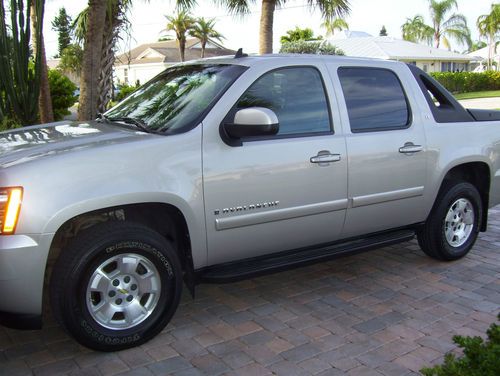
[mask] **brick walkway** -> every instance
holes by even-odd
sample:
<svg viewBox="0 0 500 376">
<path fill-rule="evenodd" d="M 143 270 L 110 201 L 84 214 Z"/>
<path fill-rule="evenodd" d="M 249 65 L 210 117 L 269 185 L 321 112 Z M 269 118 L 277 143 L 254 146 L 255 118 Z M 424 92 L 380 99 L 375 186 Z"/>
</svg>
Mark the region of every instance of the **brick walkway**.
<svg viewBox="0 0 500 376">
<path fill-rule="evenodd" d="M 472 252 L 464 259 L 451 263 L 437 262 L 423 255 L 414 241 L 299 269 L 232 284 L 199 286 L 194 301 L 186 294 L 171 324 L 157 337 L 141 347 L 116 353 L 96 353 L 77 345 L 51 320 L 42 331 L 25 332 L 0 328 L 0 375 L 54 375 L 59 374 L 82 375 L 224 375 L 358 375 L 416 375 L 421 367 L 441 361 L 444 353 L 455 349 L 451 339 L 453 334 L 482 335 L 500 310 L 500 206 L 492 210 L 489 232 L 481 236 Z"/>
</svg>

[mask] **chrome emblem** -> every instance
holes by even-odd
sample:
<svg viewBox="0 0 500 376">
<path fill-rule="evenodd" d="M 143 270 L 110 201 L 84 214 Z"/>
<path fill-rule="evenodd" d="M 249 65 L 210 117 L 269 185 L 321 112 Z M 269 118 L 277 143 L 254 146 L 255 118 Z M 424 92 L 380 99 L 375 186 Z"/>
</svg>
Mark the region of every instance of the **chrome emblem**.
<svg viewBox="0 0 500 376">
<path fill-rule="evenodd" d="M 226 214 L 238 212 L 252 211 L 254 210 L 273 207 L 277 207 L 278 206 L 280 202 L 278 201 L 269 201 L 271 202 L 266 202 L 255 204 L 251 204 L 247 205 L 237 206 L 220 209 L 215 209 L 214 211 L 214 215 Z"/>
</svg>

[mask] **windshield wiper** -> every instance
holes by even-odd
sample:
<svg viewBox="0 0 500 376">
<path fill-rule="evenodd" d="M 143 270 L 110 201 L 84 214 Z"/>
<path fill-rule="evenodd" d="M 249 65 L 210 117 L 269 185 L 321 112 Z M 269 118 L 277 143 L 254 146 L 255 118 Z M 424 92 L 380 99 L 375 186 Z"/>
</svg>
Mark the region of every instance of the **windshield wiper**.
<svg viewBox="0 0 500 376">
<path fill-rule="evenodd" d="M 130 117 L 108 117 L 102 114 L 99 114 L 99 118 L 109 122 L 122 122 L 127 124 L 131 124 L 135 126 L 141 130 L 147 133 L 156 133 L 156 132 L 148 128 L 147 124 L 141 120 Z"/>
</svg>

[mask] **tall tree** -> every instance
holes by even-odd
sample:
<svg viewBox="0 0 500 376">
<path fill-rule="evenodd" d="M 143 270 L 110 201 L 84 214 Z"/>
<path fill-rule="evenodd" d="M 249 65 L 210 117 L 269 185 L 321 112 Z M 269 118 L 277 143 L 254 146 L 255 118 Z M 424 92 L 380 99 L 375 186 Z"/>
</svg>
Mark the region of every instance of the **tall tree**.
<svg viewBox="0 0 500 376">
<path fill-rule="evenodd" d="M 496 44 L 498 35 L 500 31 L 500 4 L 492 4 L 490 14 L 480 15 L 477 21 L 477 25 L 480 35 L 487 38 L 488 46 L 488 69 L 491 69 L 492 61 L 496 48 Z"/>
<path fill-rule="evenodd" d="M 107 5 L 105 1 L 99 0 L 89 0 L 88 5 L 88 20 L 85 33 L 84 48 L 84 53 L 82 65 L 82 72 L 80 80 L 80 99 L 78 113 L 78 118 L 82 121 L 94 119 L 97 114 L 98 94 L 98 86 L 102 64 L 102 55 Z"/>
<path fill-rule="evenodd" d="M 336 30 L 340 31 L 349 29 L 349 25 L 348 24 L 343 18 L 340 18 L 336 17 L 338 18 L 334 18 L 331 20 L 325 20 L 320 26 L 326 29 L 326 35 L 328 36 L 332 36 L 334 35 Z"/>
<path fill-rule="evenodd" d="M 54 121 L 53 109 L 51 97 L 46 58 L 45 48 L 43 34 L 43 29 L 39 36 L 36 34 L 33 35 L 33 41 L 32 45 L 36 56 L 39 49 L 40 51 L 41 66 L 40 79 L 39 113 L 41 123 L 48 123 Z M 37 24 L 42 22 L 41 28 L 43 28 L 43 19 L 37 18 L 36 7 L 38 2 L 44 2 L 44 0 L 33 0 L 32 6 L 31 19 L 33 31 L 37 29 Z"/>
<path fill-rule="evenodd" d="M 167 21 L 166 31 L 174 31 L 178 45 L 180 58 L 180 61 L 185 61 L 185 56 L 186 36 L 193 26 L 195 22 L 194 18 L 185 10 L 179 10 L 176 15 L 172 16 L 166 16 L 168 23 Z"/>
<path fill-rule="evenodd" d="M 388 35 L 387 33 L 387 29 L 386 31 L 385 25 L 383 25 L 379 33 L 379 36 L 386 36 Z"/>
<path fill-rule="evenodd" d="M 449 38 L 455 39 L 458 43 L 470 46 L 471 42 L 470 30 L 468 29 L 466 18 L 462 14 L 454 13 L 449 16 L 451 11 L 458 8 L 457 0 L 429 0 L 429 9 L 434 31 L 434 46 L 439 49 L 441 41 L 446 48 L 450 48 Z"/>
<path fill-rule="evenodd" d="M 220 41 L 224 38 L 222 34 L 218 32 L 215 28 L 215 19 L 209 19 L 207 20 L 202 17 L 197 18 L 189 31 L 189 35 L 196 38 L 200 40 L 201 46 L 201 58 L 203 58 L 205 54 L 206 45 L 210 39 L 215 39 Z"/>
<path fill-rule="evenodd" d="M 402 38 L 405 40 L 417 43 L 418 42 L 424 42 L 428 44 L 432 43 L 434 33 L 434 29 L 426 24 L 422 15 L 417 15 L 412 18 L 407 18 L 405 23 L 401 26 L 402 34 Z"/>
<path fill-rule="evenodd" d="M 2 100 L 3 104 L 8 107 L 0 111 L 4 115 L 8 112 L 12 112 L 23 125 L 35 124 L 38 120 L 38 103 L 40 91 L 40 80 L 42 65 L 41 57 L 42 49 L 36 48 L 34 56 L 34 63 L 31 67 L 30 39 L 33 34 L 35 40 L 40 41 L 42 36 L 42 23 L 44 12 L 44 2 L 29 0 L 24 1 L 16 0 L 9 0 L 9 13 L 6 13 L 4 3 L 8 2 L 4 0 L 0 4 L 0 52 L 0 87 L 6 97 Z M 30 23 L 32 10 L 35 11 L 37 22 L 33 31 Z M 10 20 L 7 19 L 10 12 Z"/>
<path fill-rule="evenodd" d="M 261 0 L 261 14 L 259 32 L 260 37 L 259 42 L 259 54 L 273 53 L 273 29 L 274 13 L 277 7 L 286 5 L 287 0 Z M 323 18 L 328 21 L 336 17 L 343 17 L 350 12 L 349 0 L 307 0 L 309 7 L 319 9 Z M 249 13 L 249 6 L 257 0 L 212 0 L 213 2 L 224 6 L 232 13 L 238 15 L 243 15 Z M 176 5 L 184 9 L 188 9 L 192 7 L 196 4 L 196 0 L 177 0 Z"/>
<path fill-rule="evenodd" d="M 83 50 L 79 44 L 71 44 L 63 50 L 60 58 L 60 62 L 58 66 L 63 72 L 72 73 L 76 75 L 76 76 L 80 76 L 82 67 L 83 54 L 84 54 Z"/>
<path fill-rule="evenodd" d="M 63 7 L 59 9 L 59 12 L 52 22 L 52 29 L 58 33 L 58 56 L 60 57 L 64 49 L 70 45 L 72 40 L 71 37 L 71 27 L 72 21 L 71 17 L 67 14 L 66 9 Z"/>
</svg>

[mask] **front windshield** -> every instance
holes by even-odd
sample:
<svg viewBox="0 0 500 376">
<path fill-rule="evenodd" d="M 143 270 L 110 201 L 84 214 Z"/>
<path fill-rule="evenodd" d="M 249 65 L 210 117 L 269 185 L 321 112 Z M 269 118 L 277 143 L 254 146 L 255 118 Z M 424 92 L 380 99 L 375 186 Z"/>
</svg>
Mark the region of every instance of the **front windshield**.
<svg viewBox="0 0 500 376">
<path fill-rule="evenodd" d="M 124 100 L 103 115 L 111 120 L 121 118 L 131 118 L 141 121 L 151 131 L 170 133 L 177 133 L 187 128 L 189 129 L 195 126 L 223 93 L 246 68 L 236 65 L 204 64 L 186 65 L 175 66 L 166 70 L 145 84 Z"/>
</svg>

